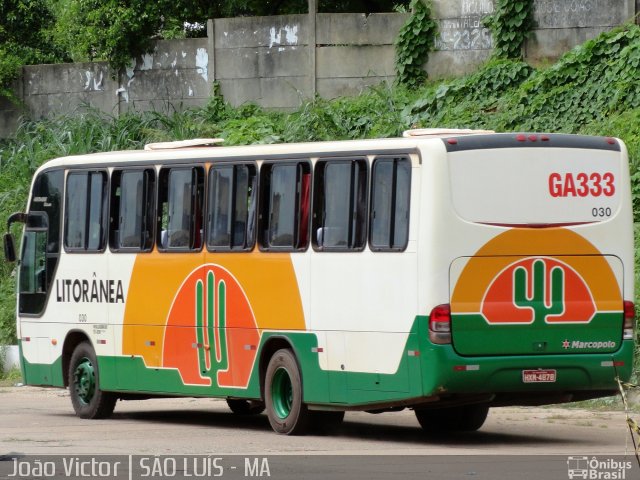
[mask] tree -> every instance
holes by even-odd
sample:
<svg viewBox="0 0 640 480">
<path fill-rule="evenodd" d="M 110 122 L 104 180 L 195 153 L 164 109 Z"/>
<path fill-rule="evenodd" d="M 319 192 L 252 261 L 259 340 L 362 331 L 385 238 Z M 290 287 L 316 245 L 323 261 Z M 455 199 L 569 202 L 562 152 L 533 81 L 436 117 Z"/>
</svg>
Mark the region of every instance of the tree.
<svg viewBox="0 0 640 480">
<path fill-rule="evenodd" d="M 0 5 L 0 96 L 12 96 L 8 86 L 18 76 L 20 67 L 26 64 L 51 63 L 62 61 L 68 59 L 63 50 L 57 48 L 52 39 L 52 29 L 55 20 L 46 0 L 1 0 Z"/>
<path fill-rule="evenodd" d="M 60 0 L 56 6 L 57 20 L 55 37 L 58 43 L 65 46 L 75 61 L 108 60 L 116 71 L 128 65 L 131 58 L 150 49 L 153 39 L 157 38 L 165 21 L 165 16 L 172 11 L 174 2 L 166 0 L 147 1 L 141 0 Z"/>
</svg>

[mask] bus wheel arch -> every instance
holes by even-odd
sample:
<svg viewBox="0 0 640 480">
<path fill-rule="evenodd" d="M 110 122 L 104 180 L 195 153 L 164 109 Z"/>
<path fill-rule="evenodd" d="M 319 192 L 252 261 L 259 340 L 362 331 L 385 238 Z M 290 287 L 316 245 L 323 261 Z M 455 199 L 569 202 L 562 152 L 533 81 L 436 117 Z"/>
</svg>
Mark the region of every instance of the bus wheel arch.
<svg viewBox="0 0 640 480">
<path fill-rule="evenodd" d="M 65 338 L 62 350 L 62 377 L 64 382 L 64 386 L 68 387 L 70 383 L 69 371 L 71 359 L 74 351 L 79 344 L 83 342 L 91 343 L 87 334 L 80 330 L 71 330 Z"/>
</svg>

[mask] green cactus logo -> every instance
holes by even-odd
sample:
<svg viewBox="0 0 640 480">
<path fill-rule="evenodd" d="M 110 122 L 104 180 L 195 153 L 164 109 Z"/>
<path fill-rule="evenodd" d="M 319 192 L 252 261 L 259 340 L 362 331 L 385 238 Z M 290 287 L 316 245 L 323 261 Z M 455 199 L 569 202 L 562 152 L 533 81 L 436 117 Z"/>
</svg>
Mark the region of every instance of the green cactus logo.
<svg viewBox="0 0 640 480">
<path fill-rule="evenodd" d="M 481 311 L 488 324 L 495 325 L 517 325 L 579 323 L 589 323 L 597 311 L 590 291 L 583 277 L 572 267 L 558 258 L 542 257 L 529 257 L 515 261 L 496 275 L 485 292 L 482 304 Z"/>
<path fill-rule="evenodd" d="M 204 286 L 201 280 L 196 281 L 196 309 L 195 314 L 196 336 L 198 344 L 204 347 L 198 349 L 198 360 L 199 368 L 203 375 L 210 377 L 215 385 L 218 371 L 228 371 L 228 357 L 226 333 L 226 285 L 223 279 L 217 282 L 213 271 L 208 271 L 206 278 L 206 304 L 204 300 Z"/>
<path fill-rule="evenodd" d="M 553 266 L 548 275 L 545 261 L 539 258 L 533 262 L 531 276 L 529 270 L 522 266 L 516 267 L 513 274 L 514 296 L 514 303 L 517 308 L 531 308 L 534 313 L 534 322 L 545 321 L 548 317 L 561 315 L 564 311 L 564 302 L 565 294 L 564 290 L 565 278 L 564 270 L 559 266 Z M 551 283 L 547 290 L 547 277 Z"/>
</svg>

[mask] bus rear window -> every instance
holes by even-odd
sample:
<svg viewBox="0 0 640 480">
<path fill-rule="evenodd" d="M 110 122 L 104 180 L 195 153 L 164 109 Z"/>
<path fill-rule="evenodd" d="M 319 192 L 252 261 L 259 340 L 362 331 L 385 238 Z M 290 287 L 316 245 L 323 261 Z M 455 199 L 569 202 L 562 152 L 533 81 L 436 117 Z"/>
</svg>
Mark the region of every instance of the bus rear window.
<svg viewBox="0 0 640 480">
<path fill-rule="evenodd" d="M 537 226 L 565 225 L 603 221 L 615 215 L 620 205 L 621 193 L 621 156 L 620 152 L 571 148 L 539 148 L 528 148 L 471 150 L 451 153 L 449 164 L 453 206 L 460 217 L 471 222 L 504 225 Z"/>
</svg>

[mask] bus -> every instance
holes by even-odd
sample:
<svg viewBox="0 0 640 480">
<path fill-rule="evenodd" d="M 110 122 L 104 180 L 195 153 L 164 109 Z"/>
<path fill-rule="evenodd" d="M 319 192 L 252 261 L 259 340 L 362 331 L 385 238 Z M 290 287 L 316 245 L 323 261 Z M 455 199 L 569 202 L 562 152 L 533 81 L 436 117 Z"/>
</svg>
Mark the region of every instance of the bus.
<svg viewBox="0 0 640 480">
<path fill-rule="evenodd" d="M 555 134 L 422 129 L 406 131 L 401 138 L 224 147 L 217 138 L 150 144 L 143 150 L 88 154 L 50 160 L 35 172 L 26 211 L 12 215 L 7 223 L 24 222 L 17 278 L 17 332 L 24 384 L 68 388 L 76 415 L 89 419 L 109 417 L 117 401 L 170 396 L 225 398 L 234 414 L 266 414 L 275 432 L 300 435 L 316 427 L 340 424 L 346 411 L 388 412 L 411 408 L 425 431 L 473 431 L 481 428 L 491 407 L 569 402 L 611 395 L 631 376 L 634 345 L 634 260 L 632 208 L 627 149 L 617 138 Z M 17 257 L 10 232 L 5 235 L 5 254 L 10 261 Z"/>
</svg>

